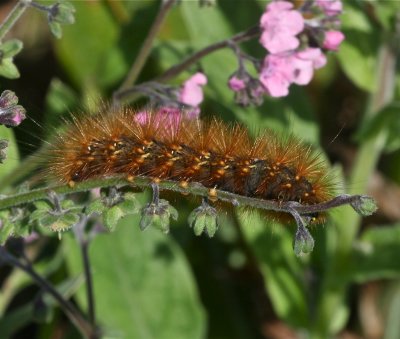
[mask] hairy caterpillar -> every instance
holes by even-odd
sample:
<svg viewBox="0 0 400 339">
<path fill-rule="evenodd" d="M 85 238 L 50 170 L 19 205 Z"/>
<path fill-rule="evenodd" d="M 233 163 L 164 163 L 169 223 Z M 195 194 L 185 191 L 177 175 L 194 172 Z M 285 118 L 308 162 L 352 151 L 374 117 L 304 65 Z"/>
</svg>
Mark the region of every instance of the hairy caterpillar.
<svg viewBox="0 0 400 339">
<path fill-rule="evenodd" d="M 173 180 L 183 187 L 194 181 L 210 189 L 210 196 L 215 189 L 250 197 L 281 202 L 294 201 L 304 205 L 318 204 L 332 198 L 333 179 L 326 167 L 317 154 L 294 137 L 279 138 L 273 131 L 265 131 L 255 138 L 251 138 L 246 128 L 238 124 L 228 125 L 217 119 L 205 122 L 186 118 L 180 114 L 170 114 L 160 111 L 155 113 L 143 112 L 138 114 L 129 108 L 81 118 L 74 118 L 52 144 L 48 160 L 48 173 L 62 183 L 74 184 L 88 179 L 120 174 L 131 180 L 136 176 L 150 177 L 154 180 Z M 316 213 L 311 216 L 314 222 L 320 222 L 324 219 L 322 214 Z"/>
</svg>

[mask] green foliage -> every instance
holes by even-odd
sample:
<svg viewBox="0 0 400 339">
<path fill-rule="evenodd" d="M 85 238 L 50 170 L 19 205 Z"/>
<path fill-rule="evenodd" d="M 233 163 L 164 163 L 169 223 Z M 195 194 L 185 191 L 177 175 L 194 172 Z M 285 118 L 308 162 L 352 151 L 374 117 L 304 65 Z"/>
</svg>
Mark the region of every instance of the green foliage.
<svg viewBox="0 0 400 339">
<path fill-rule="evenodd" d="M 172 218 L 176 221 L 178 217 L 178 213 L 176 209 L 166 200 L 160 199 L 157 203 L 153 202 L 146 205 L 141 211 L 141 217 L 139 225 L 141 230 L 145 230 L 149 227 L 153 227 L 159 229 L 164 233 L 169 233 L 170 229 L 170 219 Z"/>
<path fill-rule="evenodd" d="M 198 207 L 189 214 L 188 220 L 189 226 L 192 227 L 194 232 L 196 236 L 200 236 L 203 232 L 207 234 L 211 239 L 214 236 L 218 228 L 217 210 L 204 201 L 203 201 L 202 205 Z"/>
<path fill-rule="evenodd" d="M 400 277 L 400 264 L 397 259 L 400 246 L 400 225 L 397 224 L 388 226 L 383 225 L 366 230 L 356 243 L 352 251 L 351 260 L 347 278 L 351 281 L 362 282 L 385 278 L 396 278 Z"/>
<path fill-rule="evenodd" d="M 77 202 L 68 199 L 61 201 L 61 211 L 56 211 L 54 204 L 46 201 L 0 212 L 0 243 L 4 244 L 8 236 L 27 236 L 35 225 L 47 236 L 68 229 L 78 222 L 82 212 L 100 220 L 111 233 L 99 235 L 90 242 L 90 258 L 93 275 L 95 301 L 98 323 L 108 337 L 145 338 L 201 338 L 244 337 L 260 335 L 260 326 L 266 331 L 271 318 L 259 320 L 263 305 L 271 303 L 274 315 L 298 334 L 318 338 L 329 338 L 344 330 L 350 315 L 355 323 L 357 316 L 347 298 L 350 286 L 380 279 L 392 279 L 391 304 L 386 320 L 388 338 L 397 338 L 399 333 L 394 324 L 400 312 L 398 281 L 400 270 L 397 258 L 400 239 L 400 225 L 374 225 L 362 230 L 352 208 L 335 211 L 325 226 L 314 226 L 294 244 L 295 252 L 306 254 L 297 259 L 293 252 L 293 228 L 272 222 L 270 218 L 247 212 L 238 217 L 238 235 L 229 237 L 222 232 L 215 233 L 219 225 L 227 234 L 229 227 L 217 219 L 214 207 L 196 208 L 191 214 L 188 207 L 180 205 L 179 212 L 189 216 L 189 223 L 196 235 L 206 233 L 214 239 L 194 239 L 185 229 L 186 223 L 181 219 L 167 237 L 151 228 L 157 228 L 166 233 L 170 231 L 170 218 L 177 219 L 177 212 L 166 199 L 144 205 L 138 193 L 129 192 L 113 201 L 109 195 L 90 201 L 84 197 Z M 343 28 L 346 38 L 338 54 L 331 54 L 327 73 L 321 70 L 314 83 L 307 88 L 293 87 L 289 96 L 281 100 L 267 98 L 260 108 L 242 108 L 233 103 L 233 93 L 226 85 L 228 78 L 237 68 L 237 60 L 231 49 L 223 49 L 209 55 L 171 81 L 177 86 L 197 70 L 203 70 L 208 77 L 202 115 L 220 115 L 226 120 L 238 120 L 254 131 L 266 128 L 293 133 L 320 150 L 320 138 L 328 151 L 342 148 L 342 141 L 327 140 L 318 123 L 331 119 L 352 127 L 343 134 L 357 130 L 356 139 L 365 157 L 354 157 L 358 171 L 346 170 L 351 173 L 349 178 L 338 177 L 337 182 L 348 190 L 361 190 L 377 164 L 365 158 L 378 158 L 382 151 L 399 151 L 398 102 L 390 102 L 364 119 L 350 113 L 356 110 L 369 112 L 377 108 L 390 87 L 380 86 L 379 49 L 393 35 L 399 6 L 397 1 L 349 1 L 344 4 Z M 63 38 L 54 42 L 58 74 L 52 77 L 39 123 L 44 126 L 44 140 L 49 141 L 55 130 L 61 128 L 60 118 L 72 111 L 79 117 L 81 101 L 93 101 L 92 111 L 100 110 L 98 97 L 111 95 L 124 79 L 146 36 L 157 12 L 160 1 L 104 2 L 81 2 L 70 5 L 58 5 L 59 12 L 49 19 L 52 34 L 61 37 L 61 25 L 72 23 L 76 15 L 76 24 L 62 28 Z M 196 51 L 258 23 L 266 1 L 247 0 L 245 4 L 222 1 L 210 7 L 200 7 L 195 1 L 184 1 L 172 8 L 155 42 L 155 46 L 137 82 L 150 80 Z M 52 299 L 39 297 L 34 315 L 33 298 L 12 309 L 6 308 L 29 282 L 26 277 L 23 283 L 12 281 L 4 285 L 6 292 L 0 299 L 4 316 L 0 321 L 0 333 L 7 335 L 32 322 L 34 316 L 51 324 L 39 326 L 42 337 L 59 323 Z M 88 309 L 82 278 L 81 252 L 70 231 L 61 241 L 64 254 L 51 274 L 43 272 L 52 264 L 45 262 L 39 272 L 64 285 L 75 285 L 65 296 L 74 298 L 74 302 L 84 311 Z M 9 140 L 8 159 L 0 167 L 0 178 L 9 178 L 19 167 L 18 147 L 12 130 L 0 127 L 0 137 Z M 17 39 L 1 44 L 2 57 L 0 73 L 9 77 L 19 76 L 12 59 L 23 46 Z M 245 252 L 244 270 L 229 266 L 228 255 Z M 266 56 L 256 40 L 243 45 L 243 50 L 260 58 Z M 354 208 L 366 215 L 375 209 L 368 200 Z M 331 153 L 330 159 L 353 157 L 353 150 L 351 154 Z M 400 78 L 397 73 L 395 87 L 399 96 Z M 363 95 L 355 95 L 354 85 L 362 90 Z M 247 280 L 252 274 L 256 276 L 256 282 Z M 1 189 L 10 192 L 7 182 Z M 376 140 L 385 135 L 381 146 Z M 142 107 L 142 100 L 133 106 Z"/>
<path fill-rule="evenodd" d="M 90 253 L 96 303 L 96 310 L 101 328 L 105 331 L 106 336 L 116 336 L 128 338 L 204 338 L 205 332 L 205 316 L 195 286 L 195 282 L 187 262 L 182 251 L 170 236 L 165 236 L 158 231 L 150 229 L 142 233 L 137 226 L 139 219 L 131 216 L 123 219 L 113 233 L 101 235 L 91 244 Z M 72 276 L 79 275 L 82 271 L 80 251 L 73 238 L 64 237 L 63 241 L 67 255 L 68 270 Z M 83 287 L 78 294 L 78 302 L 83 308 L 87 307 Z"/>
<path fill-rule="evenodd" d="M 366 3 L 360 3 L 356 6 L 354 1 L 351 5 L 346 7 L 346 14 L 342 17 L 343 25 L 343 31 L 346 37 L 338 52 L 338 56 L 342 69 L 353 83 L 365 91 L 372 92 L 377 89 L 375 80 L 377 59 L 380 40 L 380 36 L 379 31 L 374 26 L 363 7 Z"/>
<path fill-rule="evenodd" d="M 78 206 L 71 200 L 65 200 L 61 201 L 61 211 L 56 210 L 52 204 L 46 201 L 39 201 L 34 203 L 35 209 L 30 215 L 30 223 L 35 224 L 46 229 L 56 232 L 60 233 L 68 230 L 76 224 L 79 220 L 79 214 L 82 210 L 82 206 Z"/>
<path fill-rule="evenodd" d="M 380 133 L 385 133 L 386 135 L 385 152 L 394 152 L 400 148 L 400 122 L 399 118 L 400 112 L 400 106 L 399 102 L 394 102 L 383 108 L 380 112 L 373 117 L 366 121 L 361 127 L 356 137 L 358 141 L 363 142 L 375 137 Z"/>
<path fill-rule="evenodd" d="M 135 193 L 125 193 L 119 202 L 110 206 L 106 204 L 104 199 L 96 199 L 89 204 L 84 212 L 88 215 L 95 213 L 102 216 L 102 221 L 105 227 L 110 231 L 114 231 L 116 226 L 120 219 L 126 216 L 134 214 L 138 214 L 140 210 L 140 204 L 137 199 Z"/>
<path fill-rule="evenodd" d="M 23 46 L 22 41 L 16 39 L 12 39 L 0 44 L 0 75 L 5 77 L 11 79 L 19 78 L 20 75 L 18 70 L 13 61 L 14 57 L 22 50 Z"/>
</svg>

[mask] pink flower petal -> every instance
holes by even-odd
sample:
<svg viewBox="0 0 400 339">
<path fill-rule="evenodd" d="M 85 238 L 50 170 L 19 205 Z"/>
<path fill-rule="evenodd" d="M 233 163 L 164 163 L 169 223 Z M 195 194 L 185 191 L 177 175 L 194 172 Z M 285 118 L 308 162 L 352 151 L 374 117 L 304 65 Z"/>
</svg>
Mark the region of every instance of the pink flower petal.
<svg viewBox="0 0 400 339">
<path fill-rule="evenodd" d="M 285 1 L 272 1 L 272 2 L 268 4 L 266 8 L 267 8 L 268 11 L 278 11 L 287 10 L 293 8 L 293 4 L 289 2 Z"/>
<path fill-rule="evenodd" d="M 312 66 L 316 69 L 323 67 L 326 63 L 326 58 L 324 54 L 322 52 L 320 48 L 307 48 L 303 50 L 296 53 L 296 57 L 299 59 L 312 61 Z"/>
<path fill-rule="evenodd" d="M 339 31 L 335 31 L 331 30 L 333 31 L 327 31 L 325 34 L 325 38 L 323 43 L 323 47 L 329 50 L 333 50 L 336 51 L 341 43 L 344 39 L 345 37 L 343 33 Z"/>
<path fill-rule="evenodd" d="M 274 97 L 280 97 L 288 95 L 288 89 L 290 85 L 293 80 L 293 68 L 290 55 L 276 55 L 270 54 L 265 58 L 262 70 L 261 70 L 259 79 L 269 94 Z"/>
<path fill-rule="evenodd" d="M 229 79 L 228 84 L 229 88 L 235 92 L 237 92 L 244 89 L 246 86 L 245 82 L 244 80 L 237 77 L 238 76 L 234 76 Z"/>
<path fill-rule="evenodd" d="M 274 35 L 273 36 L 268 32 L 266 31 L 261 35 L 260 42 L 270 53 L 276 54 L 289 51 L 297 48 L 300 44 L 299 39 L 291 35 L 284 34 Z"/>
<path fill-rule="evenodd" d="M 196 107 L 202 102 L 204 97 L 203 94 L 202 86 L 207 83 L 207 79 L 205 75 L 199 72 L 198 72 L 186 81 L 184 83 L 180 91 L 178 100 L 182 103 L 186 104 L 190 106 Z"/>
<path fill-rule="evenodd" d="M 304 30 L 304 19 L 299 11 L 290 9 L 294 6 L 286 1 L 275 1 L 267 6 L 267 11 L 262 16 L 260 20 L 260 25 L 263 31 L 259 42 L 271 53 L 279 53 L 291 50 L 297 48 L 300 43 L 298 39 L 295 36 Z"/>
<path fill-rule="evenodd" d="M 342 12 L 343 8 L 343 4 L 342 4 L 341 0 L 316 0 L 316 4 L 322 9 L 327 16 L 333 16 L 338 15 Z"/>
<path fill-rule="evenodd" d="M 311 80 L 314 74 L 314 70 L 323 67 L 326 63 L 326 57 L 319 48 L 308 48 L 298 52 L 293 55 L 292 60 L 294 71 L 294 77 L 293 82 L 299 85 L 304 85 L 308 84 Z"/>
</svg>

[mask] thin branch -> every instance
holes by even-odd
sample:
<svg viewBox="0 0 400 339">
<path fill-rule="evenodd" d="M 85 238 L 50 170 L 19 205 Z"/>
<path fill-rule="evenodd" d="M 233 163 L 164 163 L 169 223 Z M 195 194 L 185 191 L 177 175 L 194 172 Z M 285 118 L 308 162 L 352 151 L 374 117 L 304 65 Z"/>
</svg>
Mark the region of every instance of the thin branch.
<svg viewBox="0 0 400 339">
<path fill-rule="evenodd" d="M 21 16 L 27 8 L 31 2 L 31 0 L 20 0 L 14 7 L 0 26 L 0 42 L 14 25 L 16 22 Z"/>
<path fill-rule="evenodd" d="M 147 60 L 153 46 L 153 42 L 159 31 L 161 27 L 168 12 L 176 0 L 167 0 L 162 2 L 160 9 L 145 40 L 128 74 L 121 86 L 119 92 L 123 90 L 134 84 L 137 79 Z"/>
<path fill-rule="evenodd" d="M 35 271 L 31 265 L 23 263 L 6 250 L 4 246 L 0 246 L 0 259 L 13 266 L 19 268 L 29 275 L 33 280 L 56 300 L 65 313 L 81 332 L 85 337 L 90 339 L 99 338 L 99 336 L 96 332 L 95 328 L 91 326 L 74 305 L 64 298 L 48 281 L 43 278 Z"/>
<path fill-rule="evenodd" d="M 95 305 L 94 294 L 93 283 L 88 250 L 89 246 L 89 238 L 85 234 L 85 229 L 87 225 L 88 218 L 84 215 L 81 215 L 80 220 L 77 225 L 75 225 L 73 229 L 77 240 L 80 246 L 81 250 L 84 272 L 86 283 L 86 291 L 88 307 L 89 320 L 94 329 L 96 328 Z"/>
<path fill-rule="evenodd" d="M 336 207 L 349 204 L 356 209 L 356 206 L 361 206 L 366 199 L 372 200 L 372 198 L 358 195 L 340 195 L 328 201 L 313 205 L 301 205 L 300 203 L 292 201 L 285 202 L 273 200 L 266 200 L 244 196 L 220 190 L 216 190 L 218 200 L 229 202 L 236 206 L 247 206 L 260 209 L 290 213 L 294 210 L 303 215 L 321 212 Z M 33 190 L 25 193 L 21 193 L 1 199 L 0 200 L 0 210 L 39 200 L 47 199 L 49 189 L 58 194 L 67 194 L 85 191 L 95 188 L 99 188 L 115 186 L 133 186 L 145 189 L 151 186 L 152 182 L 152 178 L 142 177 L 135 177 L 132 181 L 128 181 L 124 175 L 118 175 L 105 178 L 93 179 L 78 183 L 71 187 L 68 185 L 62 185 Z M 162 180 L 158 184 L 160 190 L 170 191 L 187 194 L 191 194 L 195 196 L 205 197 L 209 197 L 209 189 L 198 183 L 191 183 L 185 188 L 181 187 L 177 182 L 168 180 Z"/>
<path fill-rule="evenodd" d="M 159 82 L 164 82 L 176 76 L 201 59 L 207 55 L 212 53 L 220 49 L 230 46 L 232 42 L 239 43 L 247 41 L 259 36 L 260 30 L 258 26 L 254 26 L 228 39 L 226 39 L 206 47 L 193 54 L 179 64 L 173 66 L 167 70 L 159 76 L 149 81 L 150 82 L 158 81 Z M 129 88 L 127 87 L 121 88 L 114 93 L 114 100 L 119 102 L 132 100 L 133 97 L 137 96 L 137 90 L 135 85 Z M 147 82 L 140 84 L 140 86 L 144 86 Z"/>
</svg>

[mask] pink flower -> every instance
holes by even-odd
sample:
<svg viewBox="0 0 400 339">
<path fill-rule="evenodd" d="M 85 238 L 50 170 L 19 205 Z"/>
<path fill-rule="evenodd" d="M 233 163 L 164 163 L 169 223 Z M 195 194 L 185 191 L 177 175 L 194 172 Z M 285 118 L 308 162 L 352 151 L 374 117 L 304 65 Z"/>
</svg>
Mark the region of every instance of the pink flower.
<svg viewBox="0 0 400 339">
<path fill-rule="evenodd" d="M 20 105 L 18 105 L 18 98 L 15 93 L 9 90 L 2 91 L 0 98 L 0 125 L 5 125 L 10 127 L 14 127 L 19 125 L 26 117 L 26 110 Z"/>
<path fill-rule="evenodd" d="M 146 125 L 150 123 L 150 122 L 154 122 L 154 124 L 157 128 L 161 126 L 163 130 L 171 129 L 176 129 L 183 117 L 183 112 L 177 108 L 169 107 L 161 107 L 158 111 L 154 112 L 148 111 L 141 111 L 134 115 L 134 120 L 141 125 Z"/>
<path fill-rule="evenodd" d="M 188 79 L 184 83 L 180 91 L 178 100 L 182 103 L 191 106 L 196 107 L 202 102 L 204 97 L 202 87 L 208 82 L 206 77 L 203 73 L 199 72 Z"/>
<path fill-rule="evenodd" d="M 301 14 L 297 11 L 292 9 L 293 5 L 289 2 L 285 1 L 272 1 L 267 7 L 267 11 L 261 16 L 260 25 L 263 32 L 260 39 L 260 43 L 271 53 L 279 53 L 292 50 L 298 47 L 300 43 L 296 35 L 304 30 L 304 20 Z"/>
<path fill-rule="evenodd" d="M 327 31 L 325 34 L 324 42 L 323 43 L 323 47 L 329 50 L 333 50 L 336 51 L 341 43 L 344 39 L 345 37 L 343 33 L 339 31 L 335 31 L 333 30 L 331 31 Z"/>
<path fill-rule="evenodd" d="M 293 83 L 300 85 L 305 85 L 310 82 L 314 74 L 314 70 L 323 67 L 326 63 L 326 57 L 319 48 L 308 48 L 298 52 L 294 52 L 277 55 L 270 54 L 265 58 L 263 67 L 260 74 L 260 81 L 271 96 L 276 97 L 280 97 L 288 95 L 289 91 L 289 86 Z"/>
<path fill-rule="evenodd" d="M 237 77 L 238 76 L 233 76 L 229 79 L 228 84 L 229 88 L 235 92 L 237 92 L 244 89 L 246 86 L 245 82 L 244 80 Z"/>
<path fill-rule="evenodd" d="M 343 10 L 343 6 L 341 0 L 316 0 L 316 4 L 322 9 L 327 16 L 332 16 L 339 15 L 342 11 Z"/>
<path fill-rule="evenodd" d="M 307 49 L 300 51 L 296 53 L 291 57 L 290 62 L 292 62 L 293 71 L 293 75 L 292 82 L 300 85 L 305 85 L 310 83 L 314 73 L 314 69 L 318 69 L 322 67 L 326 64 L 326 57 L 319 48 L 307 48 Z"/>
<path fill-rule="evenodd" d="M 290 55 L 276 55 L 270 54 L 264 59 L 264 63 L 261 71 L 259 80 L 263 85 L 269 94 L 274 97 L 280 97 L 287 96 L 289 92 L 288 89 L 293 80 L 293 66 L 290 60 Z"/>
</svg>

